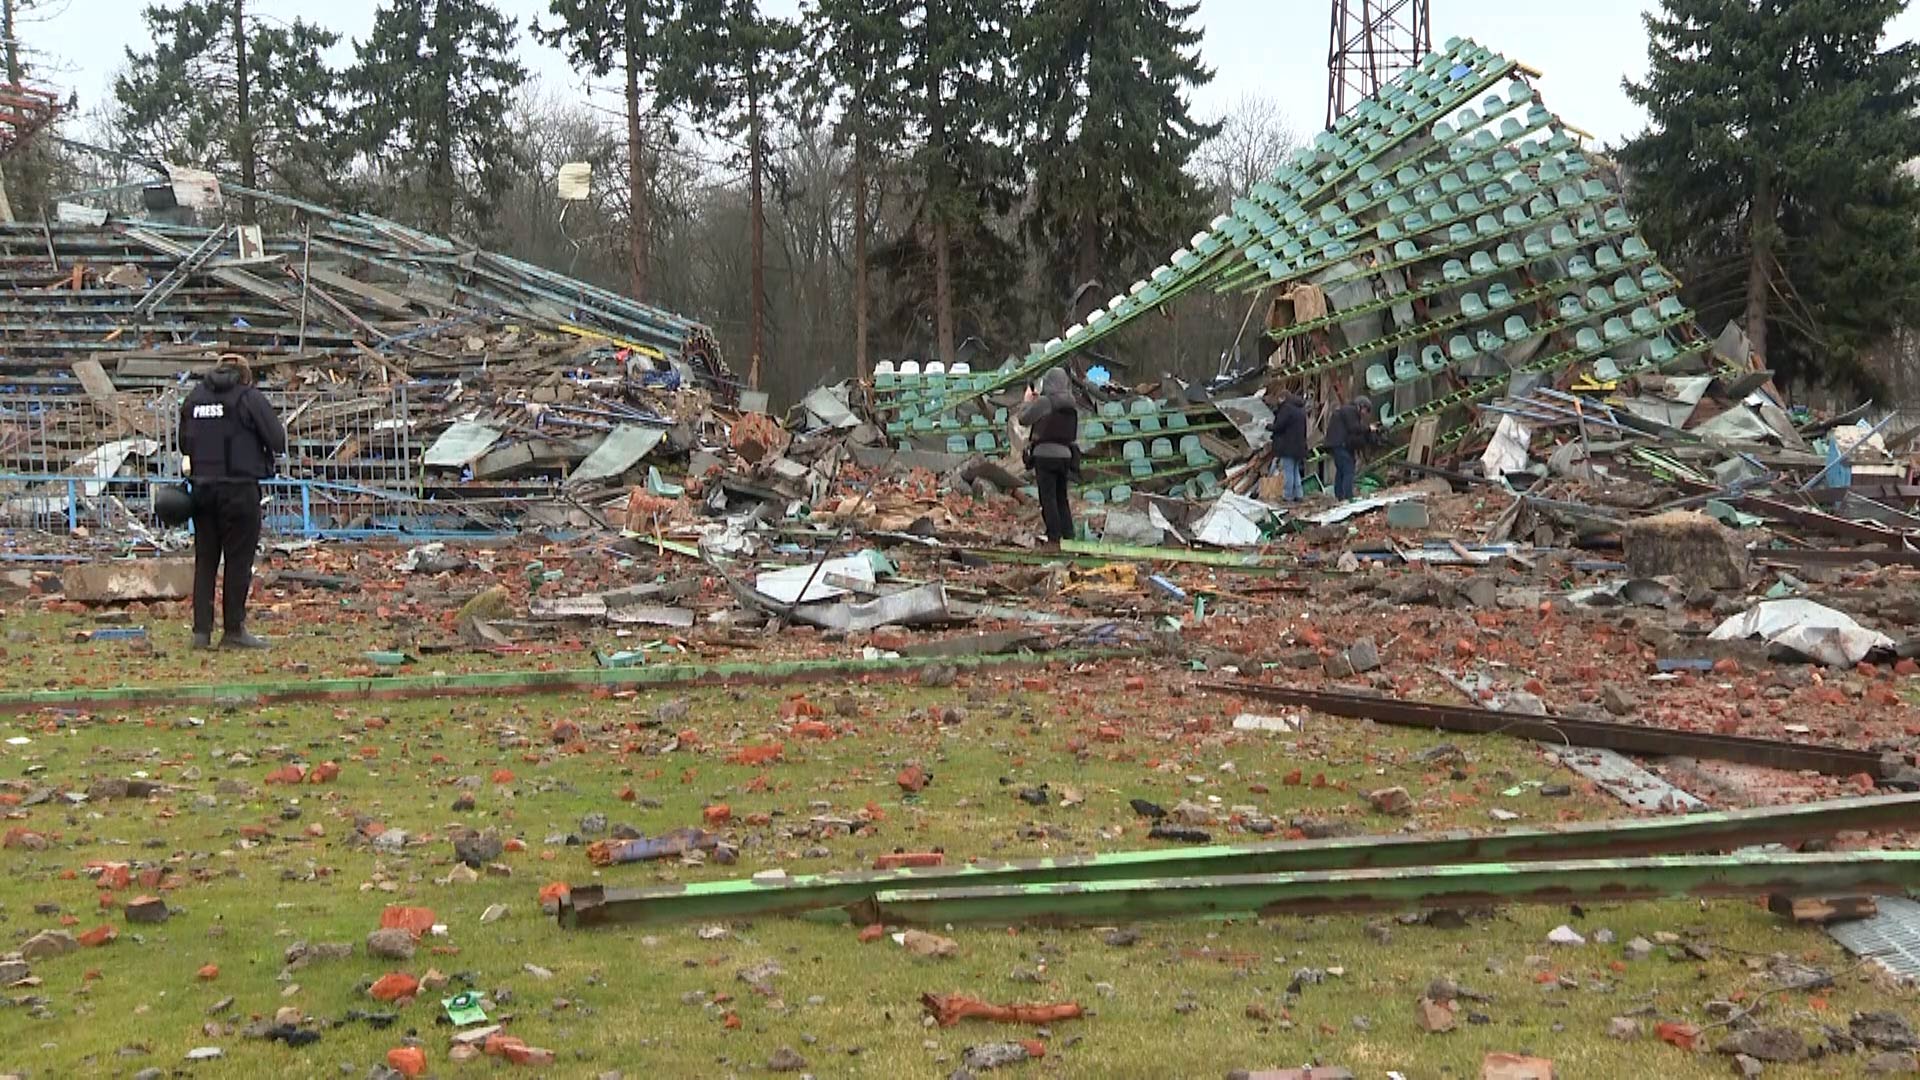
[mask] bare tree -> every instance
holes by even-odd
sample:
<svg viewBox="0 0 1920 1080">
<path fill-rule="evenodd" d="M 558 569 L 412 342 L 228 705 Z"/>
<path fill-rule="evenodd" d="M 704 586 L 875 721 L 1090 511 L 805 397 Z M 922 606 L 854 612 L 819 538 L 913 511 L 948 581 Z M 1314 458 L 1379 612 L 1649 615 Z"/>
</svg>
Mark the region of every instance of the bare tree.
<svg viewBox="0 0 1920 1080">
<path fill-rule="evenodd" d="M 1244 95 L 1217 119 L 1221 130 L 1197 152 L 1195 165 L 1201 179 L 1215 190 L 1218 204 L 1224 206 L 1273 174 L 1300 143 L 1278 98 L 1250 93 Z"/>
</svg>

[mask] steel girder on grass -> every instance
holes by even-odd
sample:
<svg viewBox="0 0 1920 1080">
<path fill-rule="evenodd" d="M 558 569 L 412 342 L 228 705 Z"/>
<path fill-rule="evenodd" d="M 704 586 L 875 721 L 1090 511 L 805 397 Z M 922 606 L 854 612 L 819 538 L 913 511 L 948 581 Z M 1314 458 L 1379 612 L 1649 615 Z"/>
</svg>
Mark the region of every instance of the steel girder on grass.
<svg viewBox="0 0 1920 1080">
<path fill-rule="evenodd" d="M 1245 682 L 1205 683 L 1207 689 L 1307 708 L 1331 715 L 1367 719 L 1386 724 L 1480 734 L 1498 734 L 1562 744 L 1657 756 L 1688 756 L 1797 771 L 1806 770 L 1839 776 L 1867 775 L 1877 779 L 1892 775 L 1902 766 L 1874 752 L 1813 744 L 1646 727 L 1626 723 L 1519 714 L 1474 707 L 1415 702 L 1358 694 L 1318 691 Z"/>
<path fill-rule="evenodd" d="M 1920 886 L 1920 851 L 1866 851 L 1816 854 L 1749 854 L 1407 867 L 1232 876 L 894 890 L 877 895 L 872 921 L 912 925 L 973 923 L 1065 925 L 1173 916 L 1340 913 L 1470 907 L 1507 903 L 1591 903 L 1683 897 L 1728 898 L 1781 894 L 1900 894 Z"/>
<path fill-rule="evenodd" d="M 877 674 L 908 674 L 936 665 L 1004 668 L 1085 661 L 1134 655 L 1124 650 L 1109 649 L 995 656 L 943 656 L 916 658 L 647 665 L 628 668 L 493 672 L 447 675 L 346 678 L 256 683 L 132 686 L 83 690 L 0 692 L 0 715 L 48 708 L 91 709 L 204 705 L 256 705 L 274 702 L 384 700 L 431 697 L 557 693 L 603 688 L 636 690 L 709 684 L 812 681 Z"/>
<path fill-rule="evenodd" d="M 1075 883 L 1221 877 L 1317 870 L 1338 871 L 1478 862 L 1505 863 L 1730 850 L 1754 845 L 1828 838 L 1840 832 L 1898 827 L 1920 815 L 1920 795 L 1855 798 L 1785 807 L 1523 829 L 1481 835 L 1464 831 L 1153 850 L 1035 860 L 978 863 L 964 868 L 925 868 L 742 879 L 632 888 L 585 886 L 575 888 L 559 910 L 562 924 L 572 926 L 768 916 L 839 907 L 869 908 L 876 895 L 891 889 L 1053 886 Z"/>
</svg>

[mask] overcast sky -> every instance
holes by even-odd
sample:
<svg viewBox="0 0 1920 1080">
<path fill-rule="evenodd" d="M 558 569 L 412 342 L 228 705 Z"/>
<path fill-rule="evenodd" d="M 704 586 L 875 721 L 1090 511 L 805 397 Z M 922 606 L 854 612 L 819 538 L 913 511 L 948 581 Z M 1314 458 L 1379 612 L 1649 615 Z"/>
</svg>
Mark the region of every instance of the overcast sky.
<svg viewBox="0 0 1920 1080">
<path fill-rule="evenodd" d="M 1642 11 L 1653 5 L 1635 0 L 1432 0 L 1435 45 L 1459 34 L 1543 72 L 1543 99 L 1567 122 L 1611 144 L 1643 127 L 1645 119 L 1620 90 L 1622 75 L 1641 76 L 1646 65 Z M 1265 95 L 1280 102 L 1297 134 L 1308 136 L 1320 129 L 1325 113 L 1329 0 L 1203 0 L 1197 19 L 1205 34 L 1201 57 L 1216 73 L 1214 81 L 1194 94 L 1198 111 L 1207 118 L 1222 113 L 1244 95 Z M 79 93 L 83 111 L 110 97 L 112 79 L 129 46 L 145 50 L 143 0 L 41 0 L 50 17 L 22 25 L 19 35 L 40 62 L 44 79 Z M 252 0 L 252 8 L 265 17 L 290 19 L 297 16 L 329 26 L 349 38 L 366 36 L 378 0 Z M 578 95 L 590 92 L 557 51 L 522 41 L 523 60 L 547 92 Z M 548 0 L 497 0 L 501 8 L 525 24 L 545 12 Z M 1896 18 L 1893 31 L 1904 41 L 1920 36 L 1920 11 L 1911 10 Z M 766 0 L 767 9 L 790 14 L 798 10 L 799 0 Z M 344 43 L 337 64 L 351 59 Z"/>
</svg>

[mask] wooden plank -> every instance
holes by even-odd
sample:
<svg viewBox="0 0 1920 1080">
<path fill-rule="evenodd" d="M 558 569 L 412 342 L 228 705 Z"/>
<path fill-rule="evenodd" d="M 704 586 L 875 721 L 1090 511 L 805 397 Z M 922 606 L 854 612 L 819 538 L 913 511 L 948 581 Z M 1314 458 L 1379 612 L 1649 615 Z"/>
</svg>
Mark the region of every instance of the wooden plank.
<svg viewBox="0 0 1920 1080">
<path fill-rule="evenodd" d="M 377 285 L 359 280 L 320 265 L 314 265 L 308 273 L 309 277 L 339 291 L 346 292 L 390 313 L 405 315 L 413 314 L 410 301 L 405 296 Z"/>
<path fill-rule="evenodd" d="M 1775 894 L 1768 897 L 1768 908 L 1774 914 L 1789 918 L 1798 923 L 1821 925 L 1837 922 L 1869 918 L 1877 914 L 1877 903 L 1872 895 L 1828 897 L 1794 896 Z"/>
<path fill-rule="evenodd" d="M 1438 416 L 1427 416 L 1417 420 L 1410 434 L 1406 460 L 1413 464 L 1425 466 L 1431 464 L 1432 454 L 1438 433 L 1439 420 Z"/>
<path fill-rule="evenodd" d="M 72 368 L 91 401 L 103 411 L 112 413 L 118 402 L 118 390 L 98 360 L 90 358 L 73 362 Z"/>
<path fill-rule="evenodd" d="M 120 427 L 144 435 L 152 435 L 152 418 L 129 406 L 121 397 L 111 378 L 98 360 L 89 358 L 73 362 L 72 368 L 91 404 L 100 411 L 113 418 Z"/>
</svg>

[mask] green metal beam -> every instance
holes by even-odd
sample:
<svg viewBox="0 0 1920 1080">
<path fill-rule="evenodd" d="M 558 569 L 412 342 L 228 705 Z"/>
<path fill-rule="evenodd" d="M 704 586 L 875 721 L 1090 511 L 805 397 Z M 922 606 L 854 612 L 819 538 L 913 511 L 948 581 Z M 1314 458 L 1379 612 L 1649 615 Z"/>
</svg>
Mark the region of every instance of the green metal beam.
<svg viewBox="0 0 1920 1080">
<path fill-rule="evenodd" d="M 908 925 L 1028 923 L 1050 925 L 1208 915 L 1344 913 L 1481 906 L 1505 903 L 1609 902 L 1680 897 L 1721 898 L 1844 893 L 1901 894 L 1920 886 L 1920 851 L 1867 851 L 1792 855 L 1753 854 L 1313 871 L 1299 873 L 883 891 L 878 895 L 872 921 Z"/>
<path fill-rule="evenodd" d="M 1059 548 L 1064 553 L 1095 556 L 1111 560 L 1185 563 L 1221 567 L 1250 568 L 1278 568 L 1295 565 L 1298 561 L 1290 556 L 1267 557 L 1256 554 L 1181 548 L 1152 547 L 1110 543 L 1063 540 Z"/>
<path fill-rule="evenodd" d="M 610 669 L 576 669 L 549 671 L 511 671 L 442 675 L 367 677 L 250 683 L 127 686 L 78 690 L 0 692 L 0 715 L 53 707 L 98 710 L 111 708 L 248 705 L 289 701 L 348 701 L 477 695 L 575 692 L 603 687 L 641 689 L 709 683 L 722 684 L 762 681 L 815 681 L 875 674 L 908 674 L 933 665 L 968 667 L 1014 667 L 1061 662 L 1069 663 L 1133 655 L 1125 649 L 1104 649 L 996 656 L 905 657 L 873 660 L 810 660 L 761 663 L 673 664 Z"/>
<path fill-rule="evenodd" d="M 887 889 L 1012 886 L 1203 877 L 1484 862 L 1521 862 L 1709 851 L 1830 837 L 1840 832 L 1898 828 L 1920 815 L 1920 795 L 1854 798 L 1784 807 L 1696 814 L 1691 816 L 1592 822 L 1480 835 L 1461 830 L 1438 833 L 1178 848 L 1004 862 L 980 861 L 963 868 L 930 868 L 728 880 L 632 888 L 580 886 L 560 908 L 560 921 L 568 926 L 673 922 L 704 918 L 758 917 L 867 904 Z"/>
</svg>

